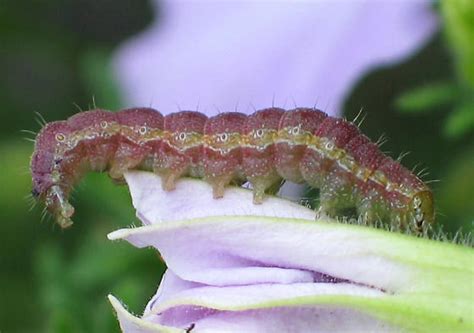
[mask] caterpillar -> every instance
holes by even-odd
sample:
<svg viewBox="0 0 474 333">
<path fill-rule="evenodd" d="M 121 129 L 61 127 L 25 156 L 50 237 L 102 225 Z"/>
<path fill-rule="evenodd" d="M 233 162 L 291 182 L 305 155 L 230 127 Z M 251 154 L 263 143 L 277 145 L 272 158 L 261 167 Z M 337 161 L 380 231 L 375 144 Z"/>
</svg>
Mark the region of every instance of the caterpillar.
<svg viewBox="0 0 474 333">
<path fill-rule="evenodd" d="M 74 209 L 68 200 L 73 185 L 88 171 L 107 171 L 113 179 L 120 180 L 126 171 L 132 169 L 150 170 L 161 176 L 164 190 L 171 191 L 180 177 L 187 176 L 202 178 L 212 185 L 214 198 L 223 197 L 227 185 L 234 183 L 240 184 L 246 181 L 252 185 L 254 203 L 261 204 L 267 191 L 283 180 L 306 184 L 320 190 L 320 212 L 330 216 L 337 216 L 342 209 L 353 208 L 369 223 L 379 220 L 421 232 L 434 221 L 433 193 L 424 182 L 397 161 L 382 153 L 377 144 L 370 141 L 353 122 L 330 116 L 316 108 L 296 108 L 288 111 L 273 107 L 247 115 L 236 112 L 229 112 L 210 117 L 195 111 L 181 111 L 164 116 L 156 110 L 149 108 L 132 108 L 114 112 L 98 109 L 78 113 L 63 121 L 47 123 L 38 134 L 30 164 L 33 184 L 32 194 L 36 199 L 42 201 L 61 227 L 71 226 Z"/>
</svg>

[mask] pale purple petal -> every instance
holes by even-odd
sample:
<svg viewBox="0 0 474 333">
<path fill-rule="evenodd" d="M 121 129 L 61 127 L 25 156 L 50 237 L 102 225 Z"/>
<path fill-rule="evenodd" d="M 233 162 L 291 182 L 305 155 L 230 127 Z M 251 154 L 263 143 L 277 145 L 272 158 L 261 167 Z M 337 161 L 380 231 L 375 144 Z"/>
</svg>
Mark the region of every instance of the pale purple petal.
<svg viewBox="0 0 474 333">
<path fill-rule="evenodd" d="M 352 234 L 350 229 L 340 230 L 334 225 L 329 228 L 324 223 L 318 222 L 297 223 L 286 219 L 277 220 L 273 219 L 257 218 L 252 219 L 235 217 L 230 219 L 194 220 L 190 222 L 177 222 L 165 225 L 161 224 L 131 229 L 122 229 L 109 234 L 110 239 L 125 239 L 137 247 L 153 246 L 158 249 L 170 269 L 185 280 L 212 285 L 233 285 L 235 268 L 260 267 L 260 275 L 254 274 L 255 283 L 259 283 L 263 280 L 270 281 L 276 278 L 272 269 L 265 270 L 266 266 L 321 273 L 337 279 L 348 280 L 352 282 L 385 290 L 398 291 L 413 277 L 406 272 L 406 268 L 398 264 L 390 258 L 390 247 L 377 240 L 377 233 L 368 232 L 362 243 L 359 234 Z M 212 275 L 219 271 L 218 277 Z M 247 277 L 253 276 L 249 273 Z"/>
<path fill-rule="evenodd" d="M 175 275 L 172 271 L 168 269 L 163 275 L 158 289 L 155 295 L 151 299 L 148 303 L 146 307 L 144 312 L 144 316 L 151 312 L 151 310 L 158 302 L 161 303 L 173 298 L 177 294 L 182 291 L 203 286 L 203 284 L 198 283 L 184 280 Z"/>
<path fill-rule="evenodd" d="M 327 275 L 331 277 L 385 290 L 396 291 L 407 283 L 412 277 L 405 272 L 406 268 L 399 265 L 390 257 L 391 253 L 390 244 L 384 244 L 378 239 L 378 230 L 366 229 L 365 241 L 361 242 L 360 229 L 355 234 L 348 225 L 341 229 L 339 224 L 319 222 L 309 219 L 296 221 L 285 218 L 269 218 L 261 215 L 263 206 L 295 215 L 305 216 L 310 209 L 281 200 L 268 201 L 263 205 L 253 205 L 251 191 L 235 188 L 228 188 L 224 197 L 207 206 L 206 212 L 211 216 L 204 219 L 173 221 L 177 210 L 188 212 L 189 216 L 194 216 L 203 209 L 202 202 L 191 200 L 180 200 L 180 208 L 170 209 L 166 199 L 174 193 L 164 192 L 160 186 L 149 186 L 159 177 L 150 173 L 135 171 L 126 175 L 138 215 L 148 222 L 155 223 L 156 218 L 165 219 L 167 223 L 159 223 L 132 229 L 122 229 L 109 234 L 110 239 L 125 239 L 138 247 L 152 246 L 158 249 L 170 269 L 182 279 L 209 285 L 235 285 L 235 272 L 237 268 L 247 283 L 251 283 L 253 278 L 255 283 L 266 281 L 281 282 L 281 276 L 275 273 L 275 268 L 288 269 Z M 187 192 L 186 198 L 211 196 L 211 188 L 203 189 L 202 182 L 190 180 L 180 180 L 178 187 L 184 182 Z M 250 203 L 241 214 L 236 209 L 236 203 Z M 234 216 L 219 216 L 233 210 Z M 296 272 L 290 271 L 285 273 L 287 278 Z M 148 189 L 144 192 L 139 191 L 142 187 Z M 244 218 L 245 214 L 253 219 Z"/>
<path fill-rule="evenodd" d="M 379 297 L 385 295 L 381 291 L 365 287 L 347 283 L 336 284 L 326 283 L 295 283 L 293 284 L 257 284 L 245 286 L 228 286 L 224 288 L 220 287 L 207 286 L 194 288 L 182 291 L 174 295 L 174 297 L 166 302 L 156 302 L 151 309 L 147 316 L 160 314 L 178 305 L 184 304 L 198 306 L 204 304 L 213 304 L 214 307 L 220 309 L 239 309 L 257 308 L 262 306 L 262 304 L 285 300 L 290 300 L 294 298 L 302 298 L 306 297 L 309 299 L 313 296 L 336 295 L 372 297 Z M 304 304 L 304 300 L 298 304 Z"/>
<path fill-rule="evenodd" d="M 133 333 L 183 333 L 182 329 L 170 327 L 166 327 L 149 321 L 143 320 L 139 318 L 128 312 L 122 304 L 114 296 L 110 295 L 108 297 L 110 302 L 115 310 L 119 321 L 122 332 Z"/>
<path fill-rule="evenodd" d="M 157 292 L 150 300 L 141 318 L 131 315 L 113 296 L 109 298 L 117 313 L 123 332 L 209 332 L 274 332 L 355 331 L 396 331 L 398 326 L 413 329 L 429 324 L 441 305 L 444 327 L 467 314 L 466 302 L 443 297 L 445 290 L 454 288 L 452 295 L 464 294 L 473 272 L 460 269 L 472 261 L 468 255 L 460 255 L 459 250 L 449 244 L 441 248 L 434 242 L 370 228 L 307 218 L 308 209 L 282 200 L 266 200 L 263 205 L 245 206 L 245 215 L 228 215 L 236 206 L 236 202 L 252 202 L 252 191 L 235 188 L 227 188 L 224 198 L 212 202 L 207 208 L 208 217 L 186 219 L 175 210 L 185 211 L 191 216 L 200 216 L 203 202 L 186 198 L 211 196 L 212 189 L 195 180 L 180 180 L 177 185 L 185 184 L 187 197 L 181 198 L 179 207 L 170 208 L 165 198 L 174 194 L 163 191 L 155 179 L 159 176 L 134 170 L 126 175 L 138 215 L 147 220 L 148 224 L 137 228 L 117 230 L 107 236 L 113 240 L 124 239 L 139 247 L 153 247 L 159 250 L 168 267 L 167 271 Z M 268 206 L 290 215 L 307 217 L 298 219 L 266 216 L 262 206 Z M 452 268 L 449 258 L 460 256 Z M 408 324 L 403 316 L 410 311 Z M 462 286 L 456 290 L 455 284 Z"/>
<path fill-rule="evenodd" d="M 296 283 L 291 285 L 267 284 L 220 288 L 216 287 L 200 287 L 177 293 L 173 299 L 162 303 L 156 302 L 150 311 L 142 318 L 155 323 L 170 326 L 185 327 L 191 323 L 219 312 L 254 310 L 265 308 L 269 311 L 267 304 L 278 303 L 278 307 L 289 307 L 294 299 L 299 299 L 298 308 L 311 307 L 315 297 L 323 297 L 327 295 L 335 296 L 339 295 L 347 297 L 380 297 L 384 295 L 382 292 L 359 286 L 349 284 L 333 285 L 335 284 Z M 212 304 L 212 308 L 205 306 Z M 304 298 L 308 300 L 305 305 Z"/>
<path fill-rule="evenodd" d="M 142 318 L 133 317 L 123 313 L 123 309 L 116 299 L 111 296 L 109 298 L 116 309 L 124 332 L 147 332 L 142 328 L 160 327 L 193 328 L 193 332 L 262 332 L 266 331 L 285 332 L 310 332 L 322 330 L 373 331 L 394 331 L 393 327 L 359 311 L 339 306 L 314 306 L 314 297 L 334 296 L 373 297 L 384 296 L 383 292 L 365 287 L 349 284 L 336 285 L 328 283 L 297 283 L 289 285 L 269 284 L 242 286 L 231 286 L 226 288 L 192 285 L 168 271 L 157 293 L 149 303 Z M 298 307 L 291 304 L 298 298 Z M 272 302 L 279 302 L 279 306 L 271 305 Z M 163 294 L 162 290 L 167 290 L 168 294 Z M 138 326 L 142 330 L 135 330 Z"/>
<path fill-rule="evenodd" d="M 275 105 L 293 107 L 293 99 L 298 105 L 311 106 L 315 104 L 331 114 L 339 114 L 344 99 L 352 85 L 367 71 L 377 66 L 400 60 L 421 47 L 436 29 L 436 18 L 431 9 L 431 0 L 399 1 L 317 1 L 299 2 L 273 1 L 256 2 L 246 1 L 183 1 L 169 0 L 158 2 L 160 10 L 159 19 L 146 31 L 123 45 L 115 55 L 115 67 L 127 104 L 154 106 L 164 113 L 176 112 L 178 104 L 182 109 L 194 109 L 200 103 L 200 110 L 209 114 L 216 114 L 216 107 L 224 111 L 233 110 L 239 102 L 241 111 L 251 112 L 250 102 L 257 108 L 269 107 L 274 99 Z"/>
<path fill-rule="evenodd" d="M 217 216 L 251 215 L 264 216 L 274 216 L 315 220 L 315 211 L 308 209 L 300 209 L 300 205 L 296 203 L 290 203 L 285 200 L 274 197 L 266 198 L 266 205 L 254 205 L 250 191 L 243 189 L 232 188 L 232 190 L 226 192 L 225 202 L 230 204 L 214 205 L 222 200 L 214 199 L 212 194 L 211 187 L 208 183 L 191 179 L 182 179 L 177 182 L 175 190 L 168 192 L 162 191 L 161 179 L 150 173 L 132 171 L 125 175 L 128 184 L 130 189 L 134 206 L 137 210 L 137 214 L 144 224 L 148 224 L 204 217 Z M 156 196 L 160 196 L 158 201 Z M 193 209 L 189 209 L 191 205 Z"/>
<path fill-rule="evenodd" d="M 325 307 L 283 307 L 261 310 L 252 310 L 237 312 L 219 312 L 208 316 L 200 320 L 195 325 L 193 333 L 204 332 L 232 332 L 239 333 L 244 332 L 248 333 L 275 332 L 324 332 L 328 333 L 339 332 L 398 332 L 399 330 L 373 317 L 349 308 L 343 309 L 329 306 Z"/>
<path fill-rule="evenodd" d="M 161 318 L 139 318 L 129 314 L 116 298 L 109 295 L 109 299 L 117 312 L 121 327 L 124 333 L 167 332 L 220 333 L 224 332 L 229 333 L 233 332 L 238 333 L 244 332 L 249 333 L 274 332 L 339 332 L 398 332 L 399 330 L 382 321 L 378 320 L 374 317 L 350 308 L 340 308 L 332 306 L 294 306 L 278 307 L 240 311 L 219 311 L 193 306 L 188 306 L 172 309 L 162 314 Z M 166 324 L 157 324 L 161 320 Z"/>
<path fill-rule="evenodd" d="M 188 328 L 193 324 L 196 331 L 216 331 L 226 320 L 237 326 L 242 325 L 251 332 L 251 327 L 255 327 L 255 332 L 266 327 L 280 327 L 283 331 L 291 318 L 283 319 L 288 315 L 293 315 L 305 322 L 299 331 L 304 332 L 309 327 L 330 327 L 334 322 L 333 313 L 347 313 L 347 323 L 360 321 L 375 329 L 380 328 L 381 323 L 364 313 L 347 309 L 353 300 L 385 296 L 398 291 L 414 278 L 412 274 L 390 257 L 391 248 L 377 239 L 377 230 L 367 230 L 366 238 L 362 241 L 360 229 L 356 237 L 349 226 L 342 226 L 334 223 L 264 217 L 215 216 L 210 218 L 179 221 L 167 221 L 138 228 L 119 230 L 108 235 L 110 239 L 125 239 L 139 247 L 152 246 L 158 249 L 169 267 L 167 274 L 157 293 L 148 304 L 142 320 L 166 326 Z M 157 175 L 135 171 L 125 175 L 130 187 L 134 202 L 141 215 L 154 222 L 152 216 L 174 217 L 168 206 L 161 201 L 170 194 L 162 191 L 160 186 L 150 186 Z M 217 212 L 225 212 L 235 207 L 235 202 L 252 202 L 251 191 L 229 187 L 225 196 L 208 207 L 208 212 L 211 216 Z M 180 180 L 186 184 L 188 197 L 211 195 L 211 188 L 203 189 L 200 181 Z M 324 307 L 314 308 L 319 298 L 326 296 L 343 296 L 331 311 Z M 298 214 L 309 209 L 279 200 L 278 209 Z M 180 208 L 193 215 L 193 211 L 202 209 L 200 202 L 182 200 Z M 256 214 L 262 210 L 256 204 L 247 208 L 249 214 Z M 356 325 L 352 328 L 366 330 L 365 326 Z M 136 187 L 148 188 L 145 192 L 137 191 Z M 298 300 L 298 307 L 289 309 L 295 301 Z"/>
<path fill-rule="evenodd" d="M 292 325 L 296 332 L 304 332 L 314 328 L 351 327 L 355 330 L 390 328 L 369 315 L 348 308 L 347 297 L 357 298 L 380 297 L 386 295 L 385 287 L 395 288 L 394 281 L 398 283 L 410 277 L 403 268 L 398 267 L 382 256 L 375 259 L 381 270 L 369 269 L 375 263 L 367 253 L 374 250 L 375 243 L 364 246 L 354 247 L 350 234 L 326 230 L 323 224 L 316 224 L 313 211 L 284 200 L 268 198 L 264 205 L 253 205 L 251 191 L 237 188 L 228 188 L 223 199 L 207 203 L 206 213 L 211 217 L 180 221 L 178 211 L 184 211 L 191 217 L 202 211 L 203 204 L 201 200 L 178 200 L 177 196 L 169 203 L 167 198 L 184 194 L 163 192 L 157 176 L 151 173 L 136 171 L 127 173 L 126 177 L 138 215 L 145 219 L 149 225 L 137 228 L 118 230 L 108 235 L 110 239 L 125 239 L 139 247 L 152 246 L 158 249 L 169 268 L 155 296 L 150 300 L 141 319 L 122 313 L 120 306 L 114 303 L 124 332 L 135 332 L 135 325 L 160 325 L 184 329 L 191 328 L 197 332 L 219 332 L 227 321 L 228 331 L 241 331 L 256 332 L 274 328 L 278 331 L 286 331 L 292 318 L 298 319 L 298 324 Z M 177 190 L 186 189 L 186 198 L 212 198 L 212 189 L 205 183 L 193 180 L 183 179 L 177 183 Z M 333 308 L 315 307 L 315 298 L 327 295 L 344 297 Z M 305 218 L 298 220 L 268 218 L 262 207 Z M 249 202 L 243 209 L 252 219 L 239 220 L 236 203 Z M 345 249 L 339 246 L 342 241 L 355 252 L 347 256 Z M 341 325 L 337 326 L 336 313 L 341 316 Z M 180 202 L 180 207 L 172 207 L 173 200 Z M 224 217 L 231 211 L 235 216 Z M 298 299 L 298 306 L 292 305 Z"/>
</svg>

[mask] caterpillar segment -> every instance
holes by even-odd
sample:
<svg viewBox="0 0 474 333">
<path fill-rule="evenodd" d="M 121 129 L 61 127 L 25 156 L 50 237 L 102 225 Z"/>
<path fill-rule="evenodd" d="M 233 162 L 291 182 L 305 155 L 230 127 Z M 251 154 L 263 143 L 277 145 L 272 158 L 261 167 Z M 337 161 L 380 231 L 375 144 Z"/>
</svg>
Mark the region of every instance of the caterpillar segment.
<svg viewBox="0 0 474 333">
<path fill-rule="evenodd" d="M 320 190 L 320 214 L 337 217 L 343 209 L 352 208 L 369 224 L 381 219 L 402 229 L 408 228 L 421 233 L 434 221 L 433 195 L 429 187 L 397 161 L 381 152 L 378 146 L 363 134 L 355 124 L 340 118 L 330 116 L 315 108 L 298 108 L 288 111 L 272 107 L 247 115 L 236 112 L 223 113 L 212 117 L 193 111 L 181 111 L 164 116 L 152 108 L 132 108 L 114 112 L 98 109 L 78 113 L 65 121 L 52 122 L 43 127 L 37 137 L 31 161 L 33 184 L 32 194 L 46 205 L 47 210 L 52 213 L 61 227 L 71 226 L 74 209 L 68 200 L 72 188 L 87 171 L 107 171 L 113 180 L 122 181 L 124 172 L 133 169 L 149 170 L 161 175 L 165 191 L 172 191 L 178 178 L 186 176 L 202 178 L 212 185 L 214 198 L 225 196 L 225 187 L 231 184 L 252 183 L 254 204 L 263 203 L 266 192 L 273 189 L 283 180 L 306 184 Z"/>
</svg>

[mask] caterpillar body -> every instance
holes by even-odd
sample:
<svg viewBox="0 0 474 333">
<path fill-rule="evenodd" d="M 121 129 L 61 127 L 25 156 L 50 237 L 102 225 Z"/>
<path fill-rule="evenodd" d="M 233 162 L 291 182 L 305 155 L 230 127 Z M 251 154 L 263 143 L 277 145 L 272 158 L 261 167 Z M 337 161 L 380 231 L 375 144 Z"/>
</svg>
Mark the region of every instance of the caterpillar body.
<svg viewBox="0 0 474 333">
<path fill-rule="evenodd" d="M 52 122 L 45 125 L 36 138 L 35 149 L 31 159 L 31 169 L 33 181 L 32 195 L 45 203 L 47 210 L 53 214 L 61 227 L 71 226 L 74 209 L 67 199 L 73 186 L 87 170 L 106 171 L 115 179 L 121 179 L 124 172 L 131 169 L 151 170 L 162 177 L 164 190 L 173 190 L 176 180 L 183 176 L 199 177 L 212 184 L 214 198 L 223 197 L 226 185 L 247 181 L 252 184 L 254 203 L 262 203 L 267 190 L 284 180 L 300 183 L 304 182 L 320 190 L 320 211 L 330 216 L 336 216 L 341 209 L 352 207 L 368 222 L 380 220 L 419 232 L 434 221 L 433 197 L 430 188 L 416 176 L 398 162 L 382 153 L 377 145 L 368 139 L 355 124 L 340 118 L 332 117 L 315 108 L 298 108 L 288 111 L 272 107 L 247 115 L 236 112 L 223 113 L 212 117 L 193 111 L 181 111 L 164 116 L 152 108 L 133 108 L 115 112 L 98 109 L 78 113 L 65 121 Z"/>
</svg>

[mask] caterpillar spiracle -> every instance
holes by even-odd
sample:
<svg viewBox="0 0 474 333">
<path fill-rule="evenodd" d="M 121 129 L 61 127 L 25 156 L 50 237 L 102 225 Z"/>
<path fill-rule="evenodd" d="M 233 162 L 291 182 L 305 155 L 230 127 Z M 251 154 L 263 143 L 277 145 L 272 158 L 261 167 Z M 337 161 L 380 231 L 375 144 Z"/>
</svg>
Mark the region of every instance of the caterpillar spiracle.
<svg viewBox="0 0 474 333">
<path fill-rule="evenodd" d="M 78 113 L 66 120 L 51 122 L 44 126 L 37 136 L 31 162 L 34 197 L 43 202 L 61 227 L 71 226 L 74 209 L 68 200 L 73 185 L 88 171 L 107 171 L 112 178 L 119 180 L 128 169 L 150 170 L 161 175 L 164 190 L 174 190 L 176 180 L 183 176 L 199 177 L 212 184 L 214 198 L 223 197 L 226 185 L 248 181 L 253 187 L 253 201 L 257 204 L 264 200 L 265 192 L 283 180 L 299 183 L 305 182 L 312 187 L 320 189 L 320 211 L 330 216 L 337 216 L 340 210 L 352 207 L 369 223 L 379 220 L 420 232 L 434 221 L 433 197 L 430 188 L 420 179 L 397 161 L 382 153 L 377 144 L 370 141 L 353 122 L 334 117 L 314 108 L 298 108 L 288 111 L 272 107 L 247 115 L 236 112 L 229 112 L 210 117 L 196 111 L 181 111 L 164 116 L 152 108 L 132 108 L 114 112 L 98 109 Z"/>
</svg>

